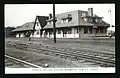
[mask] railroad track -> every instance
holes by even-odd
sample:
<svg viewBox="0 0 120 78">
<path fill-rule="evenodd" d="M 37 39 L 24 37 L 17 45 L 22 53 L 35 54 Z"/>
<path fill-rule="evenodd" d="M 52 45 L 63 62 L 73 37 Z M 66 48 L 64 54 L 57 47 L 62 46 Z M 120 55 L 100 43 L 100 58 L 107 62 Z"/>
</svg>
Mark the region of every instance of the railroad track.
<svg viewBox="0 0 120 78">
<path fill-rule="evenodd" d="M 63 57 L 68 57 L 73 58 L 79 60 L 83 59 L 89 62 L 91 62 L 95 64 L 100 65 L 102 67 L 115 67 L 115 61 L 113 60 L 115 55 L 113 54 L 106 53 L 94 52 L 86 52 L 78 50 L 72 49 L 63 49 L 62 47 L 62 49 L 54 47 L 46 46 L 40 45 L 42 44 L 38 45 L 36 43 L 36 47 L 32 48 L 34 47 L 30 47 L 30 45 L 27 45 L 25 50 L 28 50 L 26 51 L 30 50 L 31 52 L 31 50 L 39 52 L 37 51 L 39 51 L 46 54 L 57 55 L 59 55 Z M 28 44 L 32 44 L 34 43 L 30 43 Z"/>
<path fill-rule="evenodd" d="M 9 55 L 5 55 L 6 61 L 7 59 L 6 64 L 9 63 L 9 65 L 5 67 L 9 67 L 14 66 L 16 68 L 21 68 L 19 67 L 24 68 L 42 68 L 42 67 L 28 62 L 17 58 L 13 57 Z M 10 61 L 7 60 L 8 58 L 9 60 Z M 19 65 L 18 66 L 18 64 L 19 64 Z"/>
<path fill-rule="evenodd" d="M 55 50 L 43 48 L 39 48 L 36 50 L 41 50 L 42 52 L 46 52 L 46 54 L 59 55 L 63 56 L 64 57 L 69 57 L 79 60 L 83 59 L 89 62 L 92 62 L 99 65 L 103 67 L 115 67 L 115 61 L 113 60 L 108 59 L 110 58 L 106 59 L 101 57 L 100 56 L 99 57 L 92 55 L 87 54 L 79 51 L 70 52 Z M 98 54 L 99 56 L 99 52 Z M 107 55 L 106 56 L 107 58 Z"/>
</svg>

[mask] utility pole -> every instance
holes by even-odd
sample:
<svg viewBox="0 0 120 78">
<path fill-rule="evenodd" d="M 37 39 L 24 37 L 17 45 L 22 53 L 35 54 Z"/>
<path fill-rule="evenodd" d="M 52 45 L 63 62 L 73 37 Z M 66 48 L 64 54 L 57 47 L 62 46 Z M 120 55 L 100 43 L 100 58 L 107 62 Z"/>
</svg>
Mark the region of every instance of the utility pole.
<svg viewBox="0 0 120 78">
<path fill-rule="evenodd" d="M 56 33 L 55 20 L 55 4 L 53 4 L 53 29 L 54 39 L 54 43 L 56 43 Z"/>
<path fill-rule="evenodd" d="M 112 28 L 112 20 L 111 9 L 108 10 L 109 14 L 110 24 L 110 28 Z"/>
<path fill-rule="evenodd" d="M 110 36 L 109 36 L 111 39 L 112 35 L 112 20 L 111 9 L 108 10 L 109 14 L 110 24 Z"/>
</svg>

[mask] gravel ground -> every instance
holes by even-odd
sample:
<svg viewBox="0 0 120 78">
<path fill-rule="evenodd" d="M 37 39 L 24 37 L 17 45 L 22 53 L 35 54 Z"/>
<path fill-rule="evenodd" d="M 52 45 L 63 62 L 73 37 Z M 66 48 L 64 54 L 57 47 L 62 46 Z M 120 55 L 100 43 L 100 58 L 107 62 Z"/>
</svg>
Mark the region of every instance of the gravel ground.
<svg viewBox="0 0 120 78">
<path fill-rule="evenodd" d="M 86 62 L 83 60 L 79 60 L 79 61 L 68 58 L 62 58 L 59 56 L 54 56 L 43 54 L 38 52 L 34 52 L 30 51 L 32 52 L 28 51 L 20 50 L 13 48 L 7 48 L 6 46 L 5 50 L 5 54 L 9 54 L 10 55 L 24 60 L 27 59 L 27 61 L 41 66 L 42 64 L 42 66 L 46 64 L 48 64 L 48 67 L 51 68 L 81 68 L 86 67 L 84 68 L 89 67 L 100 67 L 96 65 L 91 64 L 93 63 Z"/>
<path fill-rule="evenodd" d="M 97 39 L 90 39 L 88 40 L 84 39 L 86 40 L 80 39 L 63 39 L 65 40 L 61 39 L 57 39 L 57 43 L 55 45 L 52 40 L 48 39 L 50 40 L 43 38 L 34 38 L 33 37 L 32 42 L 40 43 L 39 44 L 47 45 L 55 47 L 62 48 L 66 47 L 67 49 L 67 47 L 70 48 L 77 48 L 85 50 L 93 51 L 100 52 L 98 51 L 111 53 L 115 54 L 115 39 L 111 39 L 107 38 L 108 39 L 105 38 L 101 40 Z M 14 40 L 12 41 L 17 40 L 28 41 L 28 39 L 26 38 L 17 38 L 13 39 L 9 38 L 11 39 L 5 39 L 8 40 Z"/>
<path fill-rule="evenodd" d="M 5 49 L 5 53 L 8 53 L 18 57 L 21 57 L 22 55 L 23 58 L 27 56 L 30 60 L 28 61 L 33 62 L 36 64 L 41 65 L 48 64 L 50 68 L 65 68 L 63 67 L 68 68 L 66 67 L 70 68 L 87 67 L 100 67 L 98 66 L 88 62 L 86 62 L 83 60 L 74 60 L 69 58 L 65 58 L 58 56 L 54 56 L 43 54 L 39 52 L 27 51 L 22 50 L 13 48 L 11 47 L 6 47 Z M 76 40 L 76 42 L 69 39 L 67 40 L 68 39 L 64 40 L 60 40 L 56 42 L 58 43 L 54 44 L 52 41 L 52 40 L 45 39 L 43 38 L 44 39 L 35 38 L 34 40 L 33 38 L 31 42 L 34 42 L 40 44 L 56 47 L 61 48 L 77 48 L 81 50 L 86 51 L 93 52 L 91 51 L 100 52 L 105 52 L 115 54 L 115 41 L 114 39 L 108 40 L 80 40 Z M 27 41 L 27 42 L 22 42 L 24 43 L 28 43 L 28 40 L 27 38 L 17 38 L 15 39 L 9 38 L 5 40 L 5 43 L 9 43 L 13 42 L 11 43 L 21 42 L 18 40 Z M 37 46 L 31 45 L 31 47 L 35 47 Z"/>
</svg>

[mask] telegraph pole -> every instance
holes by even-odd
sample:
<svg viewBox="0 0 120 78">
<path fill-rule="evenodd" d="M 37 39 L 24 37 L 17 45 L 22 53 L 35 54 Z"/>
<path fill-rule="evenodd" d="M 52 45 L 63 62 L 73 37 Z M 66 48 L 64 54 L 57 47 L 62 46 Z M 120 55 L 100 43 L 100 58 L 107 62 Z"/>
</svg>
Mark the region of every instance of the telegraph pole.
<svg viewBox="0 0 120 78">
<path fill-rule="evenodd" d="M 110 24 L 110 28 L 112 28 L 112 20 L 111 9 L 108 10 L 109 14 Z"/>
<path fill-rule="evenodd" d="M 54 43 L 56 43 L 56 33 L 55 20 L 55 4 L 53 4 L 53 29 L 54 39 Z"/>
<path fill-rule="evenodd" d="M 109 14 L 110 24 L 110 36 L 109 36 L 111 39 L 112 35 L 112 20 L 111 9 L 108 10 Z"/>
</svg>

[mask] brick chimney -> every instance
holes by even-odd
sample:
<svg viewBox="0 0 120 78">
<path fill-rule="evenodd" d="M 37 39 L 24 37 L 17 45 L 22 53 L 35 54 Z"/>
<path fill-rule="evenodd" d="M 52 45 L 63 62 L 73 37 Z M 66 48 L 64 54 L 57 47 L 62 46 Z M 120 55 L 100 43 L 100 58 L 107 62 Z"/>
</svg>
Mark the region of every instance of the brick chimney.
<svg viewBox="0 0 120 78">
<path fill-rule="evenodd" d="M 88 16 L 93 16 L 93 8 L 88 8 Z"/>
</svg>

